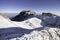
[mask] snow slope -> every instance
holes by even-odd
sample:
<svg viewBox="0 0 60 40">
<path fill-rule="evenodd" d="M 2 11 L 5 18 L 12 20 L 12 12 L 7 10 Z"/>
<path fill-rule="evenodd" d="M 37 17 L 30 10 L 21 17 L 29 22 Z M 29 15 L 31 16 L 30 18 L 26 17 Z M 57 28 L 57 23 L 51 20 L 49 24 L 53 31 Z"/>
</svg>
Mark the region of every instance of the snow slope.
<svg viewBox="0 0 60 40">
<path fill-rule="evenodd" d="M 21 22 L 16 22 L 12 21 L 13 24 L 14 22 L 14 24 L 19 26 L 23 28 L 32 29 L 40 27 L 42 27 L 41 23 L 40 25 L 41 21 L 41 20 L 35 17 L 31 18 Z"/>
<path fill-rule="evenodd" d="M 24 21 L 18 22 L 12 21 L 7 17 L 3 14 L 0 13 L 0 28 L 4 28 L 15 27 L 19 27 L 27 29 L 32 29 L 40 27 L 43 27 L 40 25 L 41 21 L 41 20 L 35 17 L 29 19 Z"/>
<path fill-rule="evenodd" d="M 9 18 L 4 15 L 0 13 L 0 28 L 5 28 L 12 27 L 17 26 L 11 23 Z"/>
</svg>

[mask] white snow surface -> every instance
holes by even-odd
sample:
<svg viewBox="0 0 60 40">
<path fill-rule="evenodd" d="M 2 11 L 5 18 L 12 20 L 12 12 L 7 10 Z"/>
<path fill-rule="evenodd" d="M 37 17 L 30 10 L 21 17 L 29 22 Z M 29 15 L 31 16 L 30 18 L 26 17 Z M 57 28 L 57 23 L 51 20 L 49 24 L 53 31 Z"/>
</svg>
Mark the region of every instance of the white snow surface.
<svg viewBox="0 0 60 40">
<path fill-rule="evenodd" d="M 42 27 L 42 25 L 40 25 L 41 21 L 41 20 L 35 17 L 33 18 L 31 18 L 27 20 L 20 22 L 13 22 L 13 21 L 11 22 L 23 28 L 32 29 L 40 27 Z"/>
<path fill-rule="evenodd" d="M 0 28 L 5 28 L 12 27 L 17 26 L 11 23 L 9 18 L 4 15 L 0 13 Z"/>
<path fill-rule="evenodd" d="M 0 13 L 0 28 L 4 28 L 15 27 L 19 27 L 27 29 L 35 29 L 33 28 L 43 27 L 40 25 L 41 21 L 41 20 L 35 17 L 33 18 L 31 18 L 27 20 L 20 22 L 11 21 L 8 17 L 3 14 Z"/>
</svg>

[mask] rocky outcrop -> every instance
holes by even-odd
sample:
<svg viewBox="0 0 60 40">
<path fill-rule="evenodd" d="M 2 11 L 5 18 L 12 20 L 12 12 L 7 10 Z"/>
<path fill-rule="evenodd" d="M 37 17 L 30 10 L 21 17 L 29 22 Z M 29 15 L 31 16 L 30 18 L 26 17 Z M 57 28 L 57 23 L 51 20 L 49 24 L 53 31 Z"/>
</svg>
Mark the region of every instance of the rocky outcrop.
<svg viewBox="0 0 60 40">
<path fill-rule="evenodd" d="M 28 11 L 22 11 L 16 16 L 11 19 L 13 21 L 23 21 L 34 16 L 35 12 L 30 10 L 26 10 Z"/>
</svg>

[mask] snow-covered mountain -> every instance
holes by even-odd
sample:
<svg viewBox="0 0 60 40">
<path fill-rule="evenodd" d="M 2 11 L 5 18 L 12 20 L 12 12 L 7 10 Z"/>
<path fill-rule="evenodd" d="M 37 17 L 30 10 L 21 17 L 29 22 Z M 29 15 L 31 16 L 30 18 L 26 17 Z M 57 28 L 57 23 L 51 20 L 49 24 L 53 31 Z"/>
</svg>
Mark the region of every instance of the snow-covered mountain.
<svg viewBox="0 0 60 40">
<path fill-rule="evenodd" d="M 1 35 L 0 39 L 7 40 L 5 39 L 10 40 L 60 40 L 60 17 L 56 15 L 49 13 L 42 13 L 41 15 L 37 15 L 33 14 L 36 12 L 28 11 L 24 11 L 20 12 L 23 13 L 16 16 L 11 19 L 10 19 L 3 14 L 0 14 L 0 37 Z M 21 20 L 20 21 L 20 19 L 21 19 Z M 3 31 L 4 31 L 4 32 L 3 33 Z M 22 35 L 22 36 L 21 37 L 21 35 Z M 12 39 L 9 39 L 10 38 Z"/>
<path fill-rule="evenodd" d="M 28 19 L 24 21 L 17 22 L 15 21 L 11 21 L 8 17 L 3 14 L 0 14 L 0 28 L 4 28 L 15 27 L 19 27 L 28 29 L 32 29 L 40 27 L 43 27 L 40 25 L 41 21 L 41 20 L 35 17 Z"/>
</svg>

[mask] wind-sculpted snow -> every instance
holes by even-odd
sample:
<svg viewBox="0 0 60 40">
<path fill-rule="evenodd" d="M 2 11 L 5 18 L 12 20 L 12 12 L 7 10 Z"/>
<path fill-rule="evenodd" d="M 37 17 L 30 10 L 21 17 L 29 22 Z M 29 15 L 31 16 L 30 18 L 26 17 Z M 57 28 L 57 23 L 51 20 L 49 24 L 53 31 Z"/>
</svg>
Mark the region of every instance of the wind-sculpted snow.
<svg viewBox="0 0 60 40">
<path fill-rule="evenodd" d="M 34 17 L 32 18 L 31 18 L 21 22 L 18 22 L 12 21 L 13 24 L 17 24 L 16 25 L 21 27 L 22 28 L 30 29 L 34 29 L 40 27 L 42 27 L 41 22 L 41 20 L 35 17 Z"/>
<path fill-rule="evenodd" d="M 40 30 L 40 31 L 35 30 L 29 34 L 26 34 L 21 37 L 13 38 L 9 40 L 60 40 L 60 28 L 45 28 L 44 30 Z"/>
</svg>

